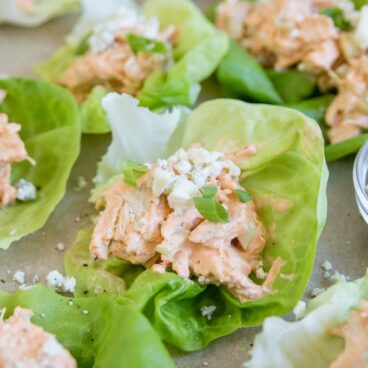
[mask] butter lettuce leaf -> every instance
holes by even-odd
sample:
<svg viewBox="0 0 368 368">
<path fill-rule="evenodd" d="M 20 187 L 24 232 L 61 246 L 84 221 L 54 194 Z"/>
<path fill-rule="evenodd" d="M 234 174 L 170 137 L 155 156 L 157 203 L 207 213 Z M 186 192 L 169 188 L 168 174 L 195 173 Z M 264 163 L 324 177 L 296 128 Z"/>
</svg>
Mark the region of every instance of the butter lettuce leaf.
<svg viewBox="0 0 368 368">
<path fill-rule="evenodd" d="M 327 142 L 327 127 L 324 120 L 325 113 L 328 107 L 335 97 L 331 94 L 327 94 L 321 97 L 317 97 L 295 103 L 287 104 L 288 107 L 297 109 L 318 122 L 325 138 Z M 368 133 L 366 132 L 360 135 L 338 143 L 325 145 L 325 152 L 326 160 L 329 162 L 335 161 L 348 155 L 356 153 L 360 148 L 368 139 Z"/>
<path fill-rule="evenodd" d="M 133 161 L 137 163 L 147 163 L 156 160 L 164 155 L 168 148 L 168 143 L 180 124 L 182 115 L 180 108 L 175 108 L 171 111 L 166 111 L 162 113 L 155 113 L 146 108 L 138 106 L 138 100 L 126 94 L 109 93 L 102 101 L 102 105 L 107 117 L 112 130 L 112 142 L 109 147 L 107 152 L 102 158 L 98 165 L 97 175 L 94 180 L 97 185 L 94 191 L 93 198 L 97 195 L 109 180 L 114 180 L 114 177 L 121 176 L 123 167 L 122 166 L 123 161 Z"/>
<path fill-rule="evenodd" d="M 256 337 L 254 346 L 251 352 L 251 360 L 245 364 L 245 368 L 276 368 L 280 367 L 291 368 L 307 368 L 311 367 L 328 368 L 344 349 L 344 339 L 328 334 L 328 329 L 339 325 L 348 317 L 352 310 L 358 307 L 361 300 L 368 298 L 368 277 L 367 276 L 354 282 L 342 282 L 333 286 L 309 302 L 304 318 L 295 322 L 289 322 L 277 317 L 271 317 L 266 320 L 263 326 L 263 331 Z"/>
<path fill-rule="evenodd" d="M 89 248 L 85 245 L 89 242 L 91 235 L 91 229 L 84 229 L 79 232 L 77 240 L 71 248 L 67 250 L 64 262 L 65 272 L 70 275 L 75 275 L 79 278 L 75 288 L 75 295 L 83 297 L 88 293 L 88 296 L 95 296 L 106 293 L 111 296 L 117 297 L 123 293 L 143 270 L 143 268 L 134 266 L 128 262 L 111 256 L 107 261 L 95 261 L 90 257 Z M 124 274 L 124 279 L 120 276 Z"/>
<path fill-rule="evenodd" d="M 223 89 L 223 95 L 251 102 L 266 103 L 275 104 L 285 106 L 301 111 L 318 122 L 324 134 L 325 140 L 325 152 L 327 161 L 333 161 L 357 152 L 366 139 L 366 134 L 362 135 L 337 144 L 329 144 L 326 133 L 328 128 L 324 120 L 325 112 L 335 96 L 327 93 L 323 94 L 319 94 L 317 90 L 315 81 L 312 76 L 297 70 L 288 70 L 281 72 L 270 70 L 266 71 L 250 53 L 234 41 L 231 41 L 231 45 L 227 54 L 220 64 L 216 72 L 217 78 Z"/>
<path fill-rule="evenodd" d="M 35 313 L 31 321 L 56 336 L 57 340 L 74 356 L 80 368 L 100 367 L 119 368 L 125 367 L 134 368 L 150 367 L 155 368 L 174 368 L 175 366 L 164 346 L 146 318 L 133 306 L 129 305 L 121 306 L 109 296 L 103 296 L 88 298 L 70 298 L 59 295 L 40 285 L 25 291 L 18 291 L 14 294 L 0 292 L 0 309 L 5 307 L 7 316 L 11 315 L 16 306 L 30 309 Z"/>
<path fill-rule="evenodd" d="M 13 0 L 2 0 L 0 3 L 0 23 L 7 23 L 27 27 L 34 27 L 42 24 L 53 18 L 72 11 L 78 10 L 80 5 L 80 0 L 60 0 L 56 1 L 44 0 L 33 0 L 30 7 L 25 6 L 21 6 L 20 2 Z"/>
<path fill-rule="evenodd" d="M 283 101 L 267 75 L 266 71 L 262 67 L 251 54 L 235 42 L 231 41 L 230 47 L 226 55 L 220 64 L 216 72 L 217 78 L 223 88 L 232 94 L 249 101 L 277 104 L 282 104 Z"/>
<path fill-rule="evenodd" d="M 173 273 L 156 274 L 149 270 L 142 271 L 142 267 L 132 266 L 118 275 L 126 281 L 126 290 L 116 297 L 123 305 L 133 303 L 138 306 L 149 319 L 164 341 L 186 351 L 199 350 L 212 341 L 241 327 L 260 325 L 269 315 L 282 315 L 293 308 L 303 293 L 312 270 L 318 239 L 326 219 L 326 186 L 328 174 L 324 157 L 323 137 L 317 123 L 293 109 L 263 105 L 255 105 L 228 99 L 217 99 L 203 104 L 188 115 L 185 124 L 179 125 L 173 136 L 166 136 L 166 147 L 173 147 L 163 157 L 173 153 L 179 146 L 186 147 L 200 141 L 207 149 L 231 152 L 252 144 L 257 148 L 256 154 L 241 162 L 243 186 L 256 202 L 260 217 L 269 234 L 268 245 L 264 253 L 264 261 L 267 269 L 278 256 L 287 262 L 281 271 L 286 277 L 279 276 L 274 285 L 274 293 L 258 300 L 241 303 L 221 287 L 200 285 L 196 280 L 184 279 Z M 128 151 L 143 150 L 145 160 L 151 162 L 156 159 L 157 150 L 149 152 L 139 138 L 139 127 L 135 139 L 131 138 L 128 143 L 120 141 L 121 148 L 131 147 Z M 78 242 L 78 253 L 86 255 L 91 237 L 86 232 L 83 243 Z M 72 268 L 66 268 L 69 273 L 78 279 L 84 277 L 85 270 L 75 264 Z M 216 310 L 210 320 L 203 316 L 200 309 L 204 306 L 215 306 Z M 127 159 L 116 154 L 114 162 Z M 132 117 L 131 122 L 137 123 L 128 109 L 126 115 Z M 69 252 L 65 258 L 66 265 L 70 262 Z"/>
<path fill-rule="evenodd" d="M 105 112 L 102 107 L 102 99 L 107 95 L 108 91 L 104 87 L 100 86 L 96 86 L 91 92 L 85 101 L 81 105 L 81 111 L 80 109 L 81 116 L 82 132 L 88 134 L 99 134 L 111 132 L 111 128 Z"/>
<path fill-rule="evenodd" d="M 267 75 L 270 79 L 275 88 L 285 103 L 296 103 L 305 100 L 313 95 L 316 91 L 316 83 L 315 78 L 311 75 L 307 73 L 295 69 L 281 71 L 267 70 Z"/>
<path fill-rule="evenodd" d="M 68 178 L 73 165 L 80 151 L 80 127 L 78 107 L 70 92 L 57 86 L 41 81 L 12 78 L 0 80 L 0 89 L 6 91 L 7 96 L 0 106 L 0 111 L 8 114 L 10 120 L 21 125 L 20 135 L 26 146 L 29 155 L 36 161 L 36 165 L 32 166 L 27 162 L 12 164 L 12 182 L 16 182 L 22 178 L 33 183 L 38 188 L 36 200 L 28 202 L 19 203 L 0 209 L 0 249 L 6 249 L 14 241 L 42 227 L 57 204 L 64 195 Z"/>
<path fill-rule="evenodd" d="M 173 105 L 192 105 L 196 102 L 201 88 L 199 83 L 210 76 L 214 72 L 226 53 L 229 45 L 228 38 L 223 32 L 217 31 L 196 6 L 189 0 L 146 0 L 143 10 L 146 15 L 158 17 L 161 26 L 166 27 L 173 24 L 179 28 L 179 40 L 174 52 L 176 63 L 167 73 L 153 73 L 147 80 L 139 95 L 140 100 L 142 105 L 155 109 Z"/>
</svg>

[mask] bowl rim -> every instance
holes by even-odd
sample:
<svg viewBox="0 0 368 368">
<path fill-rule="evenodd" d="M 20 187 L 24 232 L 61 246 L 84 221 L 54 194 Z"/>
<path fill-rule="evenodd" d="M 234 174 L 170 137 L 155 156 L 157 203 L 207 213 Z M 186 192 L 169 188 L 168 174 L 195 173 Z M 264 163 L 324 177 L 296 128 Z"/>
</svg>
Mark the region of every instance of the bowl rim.
<svg viewBox="0 0 368 368">
<path fill-rule="evenodd" d="M 363 145 L 359 151 L 356 157 L 354 162 L 353 173 L 353 180 L 355 189 L 356 197 L 360 210 L 364 210 L 366 213 L 366 217 L 368 214 L 368 194 L 366 190 L 367 185 L 368 185 L 367 181 L 368 177 L 368 139 Z"/>
</svg>

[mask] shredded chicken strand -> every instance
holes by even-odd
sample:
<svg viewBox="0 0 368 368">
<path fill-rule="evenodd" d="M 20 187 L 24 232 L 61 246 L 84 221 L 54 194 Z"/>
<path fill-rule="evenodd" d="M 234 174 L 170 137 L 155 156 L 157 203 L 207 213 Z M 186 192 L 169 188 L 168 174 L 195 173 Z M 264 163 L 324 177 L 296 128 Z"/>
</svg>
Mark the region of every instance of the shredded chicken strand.
<svg viewBox="0 0 368 368">
<path fill-rule="evenodd" d="M 13 315 L 7 320 L 0 319 L 0 367 L 5 368 L 31 367 L 38 368 L 46 368 L 50 367 L 57 368 L 77 368 L 76 362 L 69 352 L 61 346 L 52 334 L 46 332 L 41 328 L 33 324 L 30 320 L 33 314 L 32 311 L 18 307 L 16 307 Z"/>
<path fill-rule="evenodd" d="M 77 58 L 68 68 L 64 73 L 58 83 L 71 90 L 79 101 L 83 101 L 95 86 L 100 85 L 112 91 L 136 96 L 142 88 L 145 81 L 152 72 L 166 70 L 172 62 L 171 49 L 176 43 L 178 39 L 178 29 L 173 26 L 169 26 L 158 35 L 157 40 L 164 43 L 168 46 L 168 51 L 164 53 L 151 53 L 140 51 L 135 55 L 127 39 L 127 34 L 132 33 L 139 36 L 144 36 L 138 29 L 131 32 L 122 31 L 114 36 L 113 44 L 104 50 L 96 52 L 90 49 L 87 53 Z"/>
<path fill-rule="evenodd" d="M 21 129 L 20 125 L 13 123 L 9 123 L 7 115 L 3 113 L 0 113 L 0 209 L 15 202 L 16 198 L 16 189 L 11 184 L 11 163 L 20 162 L 26 160 L 33 164 L 35 164 L 34 160 L 28 156 L 25 146 L 18 133 Z"/>
<path fill-rule="evenodd" d="M 359 308 L 355 311 L 353 311 L 347 320 L 339 326 L 329 329 L 329 333 L 344 338 L 345 342 L 345 349 L 330 366 L 330 368 L 344 368 L 348 367 L 361 368 L 366 368 L 368 365 L 367 353 L 368 349 L 368 301 L 361 301 Z"/>
</svg>

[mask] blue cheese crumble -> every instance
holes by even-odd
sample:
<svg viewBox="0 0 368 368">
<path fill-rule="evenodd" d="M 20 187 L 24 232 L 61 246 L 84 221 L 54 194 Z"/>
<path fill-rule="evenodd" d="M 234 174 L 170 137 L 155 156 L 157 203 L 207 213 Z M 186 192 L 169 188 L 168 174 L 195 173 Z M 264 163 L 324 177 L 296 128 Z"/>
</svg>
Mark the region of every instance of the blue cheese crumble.
<svg viewBox="0 0 368 368">
<path fill-rule="evenodd" d="M 75 288 L 76 284 L 76 279 L 73 277 L 64 276 L 59 272 L 56 270 L 52 270 L 54 271 L 49 272 L 46 278 L 47 286 L 51 289 L 57 292 L 67 292 L 74 293 Z"/>
<path fill-rule="evenodd" d="M 192 198 L 200 195 L 200 189 L 214 182 L 220 176 L 225 168 L 231 177 L 238 181 L 241 173 L 241 169 L 230 160 L 225 159 L 225 153 L 214 151 L 209 151 L 201 147 L 193 147 L 186 150 L 180 149 L 166 160 L 157 160 L 157 166 L 153 173 L 152 191 L 157 198 L 162 194 L 167 195 L 169 206 L 176 211 L 180 211 L 192 205 Z"/>
<path fill-rule="evenodd" d="M 17 200 L 25 202 L 28 201 L 35 200 L 36 198 L 36 189 L 34 185 L 32 183 L 25 180 L 24 179 L 20 179 L 18 183 L 16 185 L 16 196 Z"/>
</svg>

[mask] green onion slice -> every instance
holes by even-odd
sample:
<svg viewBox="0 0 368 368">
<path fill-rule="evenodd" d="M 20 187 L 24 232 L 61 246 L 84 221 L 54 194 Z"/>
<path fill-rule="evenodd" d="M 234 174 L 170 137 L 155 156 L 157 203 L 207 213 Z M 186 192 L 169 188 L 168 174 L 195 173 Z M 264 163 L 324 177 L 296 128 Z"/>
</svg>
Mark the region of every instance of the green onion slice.
<svg viewBox="0 0 368 368">
<path fill-rule="evenodd" d="M 193 200 L 196 208 L 201 215 L 207 220 L 214 222 L 219 222 L 224 223 L 229 222 L 229 215 L 227 211 L 224 207 L 220 202 L 213 198 L 195 197 Z"/>
<path fill-rule="evenodd" d="M 141 164 L 138 164 L 132 161 L 124 161 L 122 165 L 123 177 L 124 182 L 132 186 L 136 187 L 137 185 L 137 179 L 138 179 L 148 171 L 146 170 L 148 170 L 146 166 Z"/>
<path fill-rule="evenodd" d="M 126 36 L 130 46 L 134 54 L 137 54 L 138 52 L 153 53 L 164 53 L 168 51 L 168 47 L 163 42 L 153 39 L 151 39 L 141 36 L 130 33 Z"/>
<path fill-rule="evenodd" d="M 237 190 L 233 191 L 235 192 L 237 196 L 241 203 L 246 203 L 252 200 L 252 198 L 250 194 L 245 191 L 241 190 Z"/>
<path fill-rule="evenodd" d="M 205 186 L 200 189 L 200 190 L 204 198 L 212 198 L 216 195 L 218 188 L 215 186 Z"/>
</svg>

